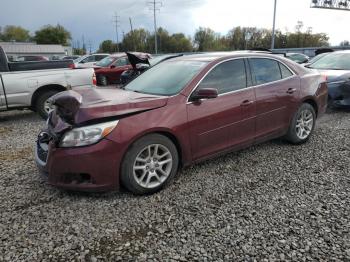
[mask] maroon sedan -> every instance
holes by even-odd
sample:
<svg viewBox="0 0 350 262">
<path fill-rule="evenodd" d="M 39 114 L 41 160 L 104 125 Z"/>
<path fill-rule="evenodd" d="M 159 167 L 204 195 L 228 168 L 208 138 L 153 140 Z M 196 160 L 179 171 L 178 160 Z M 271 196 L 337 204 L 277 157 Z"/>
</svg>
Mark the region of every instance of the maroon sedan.
<svg viewBox="0 0 350 262">
<path fill-rule="evenodd" d="M 220 153 L 240 149 L 278 137 L 284 137 L 293 144 L 299 144 L 308 140 L 314 129 L 316 118 L 325 111 L 327 104 L 327 87 L 324 77 L 282 57 L 256 52 L 233 52 L 212 54 L 192 55 L 171 59 L 151 68 L 127 85 L 124 90 L 107 89 L 103 90 L 90 89 L 76 92 L 68 91 L 56 95 L 53 100 L 56 109 L 51 112 L 46 129 L 41 132 L 37 140 L 36 161 L 39 167 L 48 177 L 48 183 L 64 189 L 87 191 L 103 191 L 115 189 L 122 185 L 136 194 L 152 193 L 158 191 L 170 182 L 176 174 L 180 166 L 184 166 L 213 157 Z"/>
</svg>

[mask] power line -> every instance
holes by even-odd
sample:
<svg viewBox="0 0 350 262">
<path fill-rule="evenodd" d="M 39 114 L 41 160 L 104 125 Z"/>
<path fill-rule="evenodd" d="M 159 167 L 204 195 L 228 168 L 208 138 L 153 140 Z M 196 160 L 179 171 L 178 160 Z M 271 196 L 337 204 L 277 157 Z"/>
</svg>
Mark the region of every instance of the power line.
<svg viewBox="0 0 350 262">
<path fill-rule="evenodd" d="M 146 3 L 150 6 L 152 11 L 153 9 L 154 23 L 154 29 L 155 47 L 155 54 L 159 53 L 158 52 L 157 43 L 157 27 L 156 12 L 160 10 L 160 6 L 161 7 L 163 6 L 163 2 L 154 0 Z"/>
<path fill-rule="evenodd" d="M 113 21 L 115 25 L 116 35 L 116 47 L 118 53 L 119 51 L 119 38 L 118 29 L 120 26 L 120 16 L 117 15 L 117 12 L 115 12 L 114 19 Z"/>
</svg>

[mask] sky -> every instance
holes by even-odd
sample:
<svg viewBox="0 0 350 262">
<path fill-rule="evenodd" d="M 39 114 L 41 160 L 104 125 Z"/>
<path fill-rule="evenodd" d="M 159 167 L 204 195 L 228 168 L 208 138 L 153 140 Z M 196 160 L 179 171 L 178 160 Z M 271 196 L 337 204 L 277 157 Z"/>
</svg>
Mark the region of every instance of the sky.
<svg viewBox="0 0 350 262">
<path fill-rule="evenodd" d="M 43 25 L 59 23 L 72 33 L 73 41 L 82 41 L 83 36 L 86 43 L 91 43 L 93 51 L 97 48 L 100 42 L 106 39 L 116 40 L 116 31 L 113 17 L 117 12 L 119 23 L 119 40 L 122 40 L 123 32 L 127 33 L 130 29 L 129 17 L 131 17 L 134 28 L 143 28 L 153 31 L 153 14 L 146 2 L 151 0 L 0 0 L 1 11 L 0 26 L 11 25 L 19 25 L 29 30 L 33 33 Z M 192 37 L 199 26 L 212 28 L 214 31 L 225 34 L 235 26 L 249 26 L 263 28 L 272 28 L 274 0 L 161 0 L 162 4 L 157 13 L 157 24 L 172 33 L 182 32 Z M 331 45 L 337 45 L 344 40 L 350 40 L 350 11 L 344 11 L 309 8 L 311 0 L 277 0 L 276 28 L 285 31 L 293 31 L 298 21 L 303 21 L 305 30 L 309 27 L 313 28 L 314 33 L 324 32 L 328 34 Z"/>
</svg>

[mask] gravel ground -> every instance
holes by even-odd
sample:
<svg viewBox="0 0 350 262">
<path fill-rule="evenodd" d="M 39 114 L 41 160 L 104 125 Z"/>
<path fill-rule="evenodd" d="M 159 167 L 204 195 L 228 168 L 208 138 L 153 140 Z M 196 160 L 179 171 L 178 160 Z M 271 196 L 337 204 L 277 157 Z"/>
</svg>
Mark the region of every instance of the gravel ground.
<svg viewBox="0 0 350 262">
<path fill-rule="evenodd" d="M 150 196 L 135 196 L 126 192 L 116 192 L 101 194 L 70 193 L 49 187 L 39 175 L 34 164 L 33 146 L 38 130 L 45 123 L 29 111 L 0 113 L 0 261 L 64 261 L 173 260 L 230 261 L 293 260 L 350 261 L 350 112 L 330 112 L 319 120 L 315 134 L 309 142 L 301 146 L 292 146 L 280 140 L 270 142 L 184 169 L 170 186 L 161 192 Z"/>
</svg>

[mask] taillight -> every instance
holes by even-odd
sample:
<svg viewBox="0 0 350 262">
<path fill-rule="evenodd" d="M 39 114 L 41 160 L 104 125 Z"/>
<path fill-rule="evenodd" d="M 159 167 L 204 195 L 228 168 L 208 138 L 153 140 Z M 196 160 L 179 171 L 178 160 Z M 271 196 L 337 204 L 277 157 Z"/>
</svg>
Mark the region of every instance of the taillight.
<svg viewBox="0 0 350 262">
<path fill-rule="evenodd" d="M 97 82 L 96 75 L 97 74 L 93 73 L 92 79 L 92 83 L 95 87 L 97 84 Z"/>
<path fill-rule="evenodd" d="M 75 64 L 73 63 L 69 65 L 69 68 L 74 69 L 75 69 Z"/>
<path fill-rule="evenodd" d="M 322 78 L 324 82 L 327 82 L 328 78 L 327 79 L 327 75 L 322 75 Z"/>
</svg>

